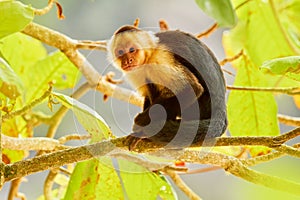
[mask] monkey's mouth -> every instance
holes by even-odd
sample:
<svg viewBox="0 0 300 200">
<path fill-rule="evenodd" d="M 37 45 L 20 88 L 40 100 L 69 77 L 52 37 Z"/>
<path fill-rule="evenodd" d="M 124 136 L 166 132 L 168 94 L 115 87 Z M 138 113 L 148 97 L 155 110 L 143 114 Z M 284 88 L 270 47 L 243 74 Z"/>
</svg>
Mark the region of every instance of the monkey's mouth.
<svg viewBox="0 0 300 200">
<path fill-rule="evenodd" d="M 137 65 L 125 65 L 127 66 L 122 66 L 122 69 L 125 71 L 130 71 L 137 67 Z"/>
</svg>

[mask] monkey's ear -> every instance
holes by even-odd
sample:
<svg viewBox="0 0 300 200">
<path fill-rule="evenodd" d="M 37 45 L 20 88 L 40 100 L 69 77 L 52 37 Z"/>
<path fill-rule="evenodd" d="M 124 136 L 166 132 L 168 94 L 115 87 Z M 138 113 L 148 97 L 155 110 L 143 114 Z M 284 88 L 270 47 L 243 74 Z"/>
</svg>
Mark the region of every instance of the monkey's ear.
<svg viewBox="0 0 300 200">
<path fill-rule="evenodd" d="M 138 18 L 136 18 L 133 24 L 134 27 L 138 28 L 140 21 L 140 19 Z"/>
</svg>

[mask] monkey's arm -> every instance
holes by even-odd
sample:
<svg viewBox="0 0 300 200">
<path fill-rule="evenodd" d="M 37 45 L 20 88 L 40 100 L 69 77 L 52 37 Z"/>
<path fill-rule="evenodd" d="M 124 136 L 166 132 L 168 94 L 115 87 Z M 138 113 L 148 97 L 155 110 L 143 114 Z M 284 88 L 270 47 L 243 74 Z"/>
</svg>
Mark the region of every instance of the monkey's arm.
<svg viewBox="0 0 300 200">
<path fill-rule="evenodd" d="M 180 109 L 179 104 L 176 97 L 174 96 L 170 98 L 159 98 L 154 101 L 152 105 L 149 106 L 136 116 L 134 120 L 135 125 L 141 126 L 145 126 L 149 124 L 152 122 L 172 119 L 176 119 L 176 117 L 180 115 Z M 158 107 L 159 104 L 162 107 Z"/>
<path fill-rule="evenodd" d="M 203 92 L 203 89 L 200 83 L 194 82 L 186 86 L 182 86 L 183 90 L 177 94 L 175 94 L 171 91 L 167 89 L 163 89 L 162 93 L 154 96 L 150 96 L 155 92 L 149 91 L 150 97 L 146 97 L 145 99 L 143 112 L 138 114 L 135 119 L 135 124 L 140 126 L 144 126 L 150 123 L 150 121 L 174 120 L 181 116 L 183 111 L 187 108 L 191 106 L 194 108 L 193 112 L 199 113 L 198 101 L 197 101 Z M 160 105 L 163 110 L 159 109 L 156 105 Z M 200 117 L 198 114 L 198 120 Z"/>
</svg>

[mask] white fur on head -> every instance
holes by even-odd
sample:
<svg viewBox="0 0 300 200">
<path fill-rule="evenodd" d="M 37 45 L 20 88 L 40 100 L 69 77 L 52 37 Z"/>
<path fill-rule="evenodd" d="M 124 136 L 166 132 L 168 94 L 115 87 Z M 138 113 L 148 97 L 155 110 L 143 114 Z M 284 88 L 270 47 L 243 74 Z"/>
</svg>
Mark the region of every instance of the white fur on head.
<svg viewBox="0 0 300 200">
<path fill-rule="evenodd" d="M 138 31 L 131 30 L 125 31 L 118 33 L 118 29 L 116 32 L 107 43 L 107 50 L 108 52 L 107 57 L 108 61 L 113 63 L 114 66 L 118 69 L 119 69 L 119 66 L 116 66 L 115 60 L 114 49 L 112 49 L 116 46 L 115 42 L 115 39 L 119 36 L 129 34 L 135 34 L 138 36 L 139 33 L 140 34 L 146 34 L 151 42 L 148 46 L 146 46 L 140 45 L 144 48 L 156 48 L 159 41 L 159 38 L 154 35 L 156 34 L 151 31 L 145 31 L 138 29 L 136 30 Z M 137 37 L 136 43 L 143 43 L 143 41 L 139 41 L 139 37 Z M 119 30 L 123 28 L 122 26 Z"/>
</svg>

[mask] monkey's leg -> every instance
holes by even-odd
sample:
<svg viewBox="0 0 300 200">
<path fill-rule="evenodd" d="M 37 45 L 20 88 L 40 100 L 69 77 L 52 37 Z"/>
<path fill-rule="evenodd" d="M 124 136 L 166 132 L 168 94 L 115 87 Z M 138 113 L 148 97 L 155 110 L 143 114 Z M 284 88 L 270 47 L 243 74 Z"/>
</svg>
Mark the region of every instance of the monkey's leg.
<svg viewBox="0 0 300 200">
<path fill-rule="evenodd" d="M 166 121 L 162 129 L 156 134 L 152 136 L 147 137 L 148 132 L 152 135 L 153 130 L 151 130 L 151 127 L 147 127 L 143 130 L 143 134 L 150 140 L 156 143 L 161 143 L 166 144 L 171 147 L 187 147 L 191 145 L 196 143 L 201 145 L 205 139 L 209 139 L 221 136 L 226 130 L 227 124 L 224 120 L 220 119 L 215 120 L 208 119 L 204 120 L 199 120 L 201 121 L 195 120 L 190 121 L 176 120 L 170 120 Z"/>
</svg>

